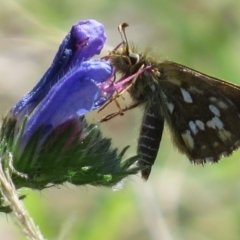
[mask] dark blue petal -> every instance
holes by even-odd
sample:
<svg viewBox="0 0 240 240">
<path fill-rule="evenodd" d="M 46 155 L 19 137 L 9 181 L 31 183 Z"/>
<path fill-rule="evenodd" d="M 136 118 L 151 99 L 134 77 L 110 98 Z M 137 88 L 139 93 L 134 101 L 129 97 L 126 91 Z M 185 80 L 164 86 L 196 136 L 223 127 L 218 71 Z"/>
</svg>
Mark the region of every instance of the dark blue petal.
<svg viewBox="0 0 240 240">
<path fill-rule="evenodd" d="M 81 21 L 73 26 L 69 34 L 65 38 L 60 46 L 51 66 L 50 67 L 32 91 L 22 98 L 11 110 L 11 114 L 15 116 L 18 119 L 22 119 L 26 114 L 30 114 L 34 109 L 48 93 L 51 89 L 69 69 L 73 66 L 78 67 L 81 63 L 83 61 L 87 60 L 96 54 L 99 54 L 106 40 L 106 38 L 103 25 L 98 22 L 94 20 L 88 20 L 86 21 Z"/>
<path fill-rule="evenodd" d="M 84 61 L 79 67 L 74 67 L 53 87 L 49 93 L 43 100 L 40 105 L 35 111 L 28 121 L 26 126 L 22 144 L 24 146 L 32 134 L 41 126 L 43 126 L 44 138 L 53 129 L 70 119 L 76 118 L 85 114 L 95 109 L 105 103 L 113 94 L 113 89 L 104 91 L 101 85 L 106 82 L 108 82 L 113 75 L 113 69 L 111 64 L 105 61 L 97 60 Z"/>
<path fill-rule="evenodd" d="M 106 39 L 105 30 L 103 25 L 94 20 L 88 20 L 86 21 L 82 21 L 75 25 L 73 27 L 71 31 L 71 35 L 77 39 L 83 39 L 80 43 L 80 45 L 81 51 L 76 51 L 76 53 L 73 58 L 73 64 L 77 64 L 75 63 L 83 60 L 87 60 L 95 55 L 101 54 L 100 53 L 106 41 Z M 84 39 L 86 42 L 86 46 L 82 48 L 81 44 L 84 44 Z"/>
</svg>

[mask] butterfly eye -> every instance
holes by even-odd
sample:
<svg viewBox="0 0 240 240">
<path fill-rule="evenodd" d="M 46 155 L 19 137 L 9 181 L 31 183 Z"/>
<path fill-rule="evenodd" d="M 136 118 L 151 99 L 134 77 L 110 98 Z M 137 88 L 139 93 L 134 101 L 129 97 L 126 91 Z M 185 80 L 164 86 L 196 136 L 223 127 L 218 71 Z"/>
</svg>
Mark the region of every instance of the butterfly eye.
<svg viewBox="0 0 240 240">
<path fill-rule="evenodd" d="M 140 54 L 133 53 L 129 53 L 129 58 L 132 66 L 133 65 L 134 65 L 138 63 L 140 58 L 139 55 Z"/>
</svg>

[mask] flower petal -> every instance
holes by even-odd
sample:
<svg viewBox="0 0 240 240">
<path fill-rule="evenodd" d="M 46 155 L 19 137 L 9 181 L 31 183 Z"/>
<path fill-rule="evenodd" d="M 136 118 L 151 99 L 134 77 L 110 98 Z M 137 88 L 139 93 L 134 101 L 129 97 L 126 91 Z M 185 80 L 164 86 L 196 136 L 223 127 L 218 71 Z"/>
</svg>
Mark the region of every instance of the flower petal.
<svg viewBox="0 0 240 240">
<path fill-rule="evenodd" d="M 85 40 L 87 40 L 86 45 L 87 46 L 81 49 L 83 51 L 76 51 L 73 61 L 74 64 L 79 61 L 86 60 L 96 55 L 100 54 L 101 51 L 106 41 L 106 37 L 105 33 L 104 26 L 98 22 L 94 20 L 85 20 L 87 21 L 82 21 L 72 27 L 71 34 L 74 38 L 83 40 L 81 42 Z"/>
<path fill-rule="evenodd" d="M 48 93 L 51 89 L 72 66 L 76 67 L 80 65 L 82 61 L 87 60 L 96 54 L 99 54 L 106 40 L 106 37 L 104 31 L 104 26 L 100 23 L 94 20 L 88 20 L 84 21 L 81 21 L 74 25 L 73 26 L 69 34 L 65 38 L 60 46 L 58 51 L 50 67 L 30 93 L 25 96 L 11 109 L 10 114 L 16 116 L 20 121 L 26 114 L 29 115 Z"/>
<path fill-rule="evenodd" d="M 25 132 L 23 138 L 23 145 L 25 145 L 30 136 L 41 126 L 43 126 L 44 137 L 53 129 L 70 119 L 76 118 L 85 114 L 93 110 L 102 105 L 111 97 L 114 92 L 112 88 L 110 90 L 101 88 L 101 85 L 109 80 L 113 75 L 113 69 L 111 64 L 105 61 L 97 60 L 88 60 L 90 61 L 83 62 L 79 68 L 75 67 L 54 86 L 38 107 L 30 118 L 26 125 Z"/>
</svg>

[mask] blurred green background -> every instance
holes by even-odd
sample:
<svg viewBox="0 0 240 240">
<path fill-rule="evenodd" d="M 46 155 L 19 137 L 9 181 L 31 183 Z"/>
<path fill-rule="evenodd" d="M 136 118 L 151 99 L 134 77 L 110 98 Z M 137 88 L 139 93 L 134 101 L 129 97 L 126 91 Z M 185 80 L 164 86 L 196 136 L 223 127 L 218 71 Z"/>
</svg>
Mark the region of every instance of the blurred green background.
<svg viewBox="0 0 240 240">
<path fill-rule="evenodd" d="M 32 88 L 50 64 L 59 44 L 74 23 L 82 19 L 94 18 L 105 25 L 108 38 L 108 50 L 115 46 L 121 41 L 116 27 L 123 22 L 127 22 L 131 25 L 127 30 L 128 39 L 141 49 L 149 46 L 164 59 L 172 60 L 208 74 L 240 84 L 240 2 L 233 0 L 204 0 L 200 1 L 182 0 L 148 0 L 117 1 L 103 0 L 94 1 L 66 0 L 43 0 L 39 1 L 27 0 L 0 0 L 0 113 L 4 114 L 22 96 Z M 240 151 L 236 151 L 233 156 L 222 160 L 218 165 L 194 166 L 172 146 L 169 130 L 165 129 L 160 151 L 148 182 L 141 181 L 140 176 L 134 176 L 126 181 L 121 191 L 113 191 L 105 188 L 63 186 L 50 188 L 40 192 L 26 190 L 27 198 L 24 202 L 46 239 L 122 240 L 145 239 L 177 240 L 181 239 L 192 240 L 223 240 L 227 239 L 236 240 L 240 238 Z M 102 125 L 105 135 L 113 137 L 114 145 L 120 147 L 131 144 L 130 156 L 134 154 L 142 115 L 141 110 L 135 110 Z M 0 214 L 0 240 L 25 239 L 10 217 Z M 90 119 L 98 119 L 105 114 L 115 111 L 117 107 L 113 105 L 104 110 L 101 114 L 94 114 Z"/>
</svg>

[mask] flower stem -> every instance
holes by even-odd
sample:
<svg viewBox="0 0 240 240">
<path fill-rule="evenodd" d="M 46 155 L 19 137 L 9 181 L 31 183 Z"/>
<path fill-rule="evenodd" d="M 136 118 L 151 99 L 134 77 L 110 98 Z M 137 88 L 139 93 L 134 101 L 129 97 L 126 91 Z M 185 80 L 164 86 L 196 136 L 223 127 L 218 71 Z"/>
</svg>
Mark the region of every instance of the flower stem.
<svg viewBox="0 0 240 240">
<path fill-rule="evenodd" d="M 2 164 L 3 158 L 0 158 L 0 189 L 2 196 L 3 196 L 5 201 L 10 205 L 12 209 L 12 213 L 17 221 L 16 222 L 20 227 L 25 235 L 29 238 L 27 239 L 36 240 L 44 240 L 44 239 L 38 227 L 35 225 L 33 220 L 29 215 L 24 206 L 22 202 L 19 198 L 17 192 L 17 191 L 11 179 L 8 169 L 4 168 Z M 10 155 L 7 157 L 11 158 L 11 156 Z M 9 160 L 11 163 L 11 159 Z"/>
</svg>

